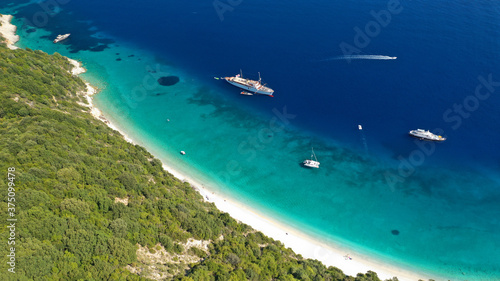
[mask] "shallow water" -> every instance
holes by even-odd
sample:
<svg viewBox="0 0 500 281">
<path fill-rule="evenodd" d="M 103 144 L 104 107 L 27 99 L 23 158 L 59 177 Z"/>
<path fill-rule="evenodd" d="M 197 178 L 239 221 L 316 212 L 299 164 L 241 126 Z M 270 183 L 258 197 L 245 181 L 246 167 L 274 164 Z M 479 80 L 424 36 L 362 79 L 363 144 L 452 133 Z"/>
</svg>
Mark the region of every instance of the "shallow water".
<svg viewBox="0 0 500 281">
<path fill-rule="evenodd" d="M 500 208 L 499 151 L 498 144 L 500 118 L 496 109 L 500 102 L 496 82 L 500 80 L 499 47 L 500 5 L 484 1 L 472 3 L 426 2 L 421 1 L 401 2 L 402 12 L 391 15 L 391 22 L 356 55 L 398 57 L 390 60 L 332 59 L 345 56 L 339 47 L 342 41 L 355 46 L 355 26 L 363 28 L 374 19 L 370 12 L 388 8 L 385 1 L 330 3 L 326 1 L 274 3 L 244 1 L 225 14 L 222 22 L 210 2 L 198 4 L 144 1 L 139 5 L 132 1 L 83 2 L 60 5 L 58 14 L 48 14 L 46 25 L 24 29 L 21 18 L 33 19 L 44 8 L 37 4 L 20 7 L 2 5 L 2 13 L 17 12 L 15 24 L 19 26 L 20 46 L 60 53 L 81 60 L 89 71 L 83 76 L 102 90 L 94 100 L 106 115 L 152 151 L 180 169 L 195 174 L 241 202 L 263 210 L 269 215 L 323 239 L 343 242 L 363 253 L 377 256 L 450 278 L 473 280 L 500 280 Z M 260 71 L 265 82 L 276 91 L 275 98 L 239 95 L 239 90 L 214 77 L 235 75 L 242 67 L 244 75 L 256 75 Z M 441 129 L 449 140 L 438 144 L 417 141 L 407 136 L 408 129 Z M 305 169 L 299 164 L 309 156 L 312 145 L 321 164 L 321 169 Z M 180 82 L 172 86 L 160 86 L 156 81 L 160 76 L 179 76 Z M 68 32 L 73 34 L 62 44 L 52 44 L 53 36 Z M 483 84 L 478 96 L 474 90 Z M 456 111 L 461 104 L 463 112 Z"/>
</svg>

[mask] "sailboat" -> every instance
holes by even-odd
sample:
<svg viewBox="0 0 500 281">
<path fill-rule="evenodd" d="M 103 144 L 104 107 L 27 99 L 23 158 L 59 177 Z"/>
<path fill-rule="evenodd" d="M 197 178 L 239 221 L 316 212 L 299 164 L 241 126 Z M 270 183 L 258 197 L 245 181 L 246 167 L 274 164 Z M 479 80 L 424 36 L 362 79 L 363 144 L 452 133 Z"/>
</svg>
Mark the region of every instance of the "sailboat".
<svg viewBox="0 0 500 281">
<path fill-rule="evenodd" d="M 319 168 L 320 162 L 318 162 L 315 154 L 313 148 L 312 149 L 311 159 L 306 159 L 303 163 L 304 166 L 312 168 Z M 314 157 L 314 161 L 313 159 Z"/>
<path fill-rule="evenodd" d="M 70 36 L 70 33 L 62 35 L 58 35 L 53 41 L 53 43 L 57 43 L 66 39 Z"/>
</svg>

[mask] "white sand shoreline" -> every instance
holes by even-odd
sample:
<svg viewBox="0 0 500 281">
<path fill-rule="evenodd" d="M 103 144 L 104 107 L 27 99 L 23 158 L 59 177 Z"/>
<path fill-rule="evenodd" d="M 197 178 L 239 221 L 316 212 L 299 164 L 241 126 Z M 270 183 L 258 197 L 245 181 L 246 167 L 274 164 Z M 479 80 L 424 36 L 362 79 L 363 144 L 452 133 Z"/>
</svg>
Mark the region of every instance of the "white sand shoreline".
<svg viewBox="0 0 500 281">
<path fill-rule="evenodd" d="M 427 275 L 413 272 L 358 254 L 333 242 L 322 242 L 282 223 L 264 216 L 247 206 L 213 191 L 205 184 L 195 180 L 185 173 L 179 171 L 173 167 L 164 164 L 163 168 L 177 178 L 190 184 L 199 191 L 205 200 L 214 203 L 219 210 L 226 212 L 234 218 L 251 226 L 255 229 L 293 249 L 297 254 L 301 254 L 305 258 L 317 259 L 328 266 L 334 266 L 341 269 L 346 274 L 354 276 L 358 273 L 365 273 L 370 270 L 376 272 L 381 279 L 389 279 L 395 276 L 402 281 L 416 281 L 420 279 L 431 279 Z M 89 112 L 97 119 L 105 123 L 111 128 L 119 132 L 129 142 L 133 144 L 139 143 L 131 138 L 120 128 L 106 119 L 100 110 L 94 106 L 92 97 L 98 91 L 87 82 L 87 91 L 83 93 L 88 104 L 80 103 L 81 105 L 89 108 Z M 2 21 L 2 26 L 0 32 L 12 49 L 18 48 L 11 45 L 19 39 L 15 34 L 15 29 L 7 25 Z M 86 71 L 78 61 L 68 59 L 74 66 L 71 72 L 74 75 L 78 75 Z M 1 20 L 7 20 L 9 24 L 12 17 L 3 15 Z M 348 253 L 352 260 L 344 258 Z M 159 159 L 166 163 L 165 159 Z"/>
<path fill-rule="evenodd" d="M 196 180 L 188 175 L 169 165 L 167 165 L 165 159 L 160 159 L 163 164 L 163 168 L 179 180 L 190 183 L 202 196 L 204 200 L 215 204 L 218 209 L 229 214 L 233 218 L 246 224 L 272 238 L 281 241 L 285 246 L 293 249 L 295 253 L 300 254 L 305 258 L 317 259 L 327 266 L 334 266 L 341 269 L 344 273 L 355 277 L 357 273 L 365 273 L 368 271 L 375 271 L 382 280 L 396 277 L 401 281 L 412 281 L 432 279 L 439 280 L 435 277 L 431 277 L 426 274 L 421 274 L 400 268 L 399 267 L 360 255 L 349 249 L 330 242 L 325 243 L 298 231 L 289 226 L 272 219 L 265 217 L 254 210 L 217 192 L 205 183 Z M 96 91 L 87 82 L 88 90 L 86 95 L 89 105 L 91 114 L 96 118 L 104 122 L 111 128 L 117 131 L 130 143 L 142 145 L 140 140 L 135 140 L 113 123 L 106 119 L 100 110 L 94 106 L 91 97 Z M 345 259 L 347 254 L 353 259 Z"/>
<path fill-rule="evenodd" d="M 13 17 L 10 15 L 1 15 L 0 18 L 1 25 L 0 26 L 0 34 L 5 38 L 6 42 L 8 48 L 14 50 L 19 48 L 13 45 L 18 41 L 19 41 L 19 37 L 16 33 L 17 28 L 15 25 L 11 24 L 11 21 Z"/>
<path fill-rule="evenodd" d="M 401 281 L 412 281 L 432 279 L 439 280 L 434 277 L 409 271 L 390 264 L 360 255 L 353 251 L 330 242 L 326 243 L 302 233 L 284 224 L 268 218 L 260 214 L 254 210 L 240 203 L 214 191 L 206 184 L 198 181 L 171 166 L 163 164 L 163 168 L 179 180 L 190 183 L 202 196 L 204 200 L 215 204 L 218 209 L 229 214 L 233 218 L 246 224 L 272 238 L 281 241 L 285 246 L 293 249 L 295 253 L 300 254 L 305 258 L 317 259 L 327 266 L 334 266 L 341 269 L 344 273 L 355 277 L 357 273 L 365 273 L 368 271 L 376 272 L 379 277 L 383 280 L 396 277 Z M 85 94 L 91 114 L 97 119 L 104 122 L 111 128 L 117 131 L 123 136 L 125 140 L 135 145 L 141 143 L 139 140 L 135 140 L 129 136 L 120 128 L 105 118 L 101 111 L 93 105 L 92 97 L 97 91 L 86 82 L 88 88 Z M 76 69 L 81 66 L 77 65 L 72 73 L 79 73 Z M 349 255 L 352 259 L 346 259 L 345 255 Z M 164 159 L 159 159 L 164 163 Z"/>
<path fill-rule="evenodd" d="M 436 277 L 431 277 L 426 274 L 413 272 L 364 256 L 360 255 L 346 247 L 343 247 L 333 243 L 333 241 L 323 242 L 307 235 L 285 224 L 264 216 L 252 209 L 238 202 L 212 191 L 209 187 L 196 181 L 188 176 L 164 164 L 163 168 L 177 178 L 181 180 L 189 183 L 196 188 L 206 201 L 214 203 L 218 209 L 229 214 L 235 219 L 246 224 L 272 238 L 280 241 L 287 247 L 293 249 L 295 253 L 300 254 L 305 258 L 317 259 L 327 266 L 333 266 L 338 268 L 348 275 L 355 276 L 359 273 L 365 273 L 369 271 L 376 272 L 380 279 L 384 280 L 396 277 L 401 281 L 412 281 L 433 279 L 438 280 Z M 347 256 L 353 259 L 349 259 L 345 256 Z"/>
</svg>

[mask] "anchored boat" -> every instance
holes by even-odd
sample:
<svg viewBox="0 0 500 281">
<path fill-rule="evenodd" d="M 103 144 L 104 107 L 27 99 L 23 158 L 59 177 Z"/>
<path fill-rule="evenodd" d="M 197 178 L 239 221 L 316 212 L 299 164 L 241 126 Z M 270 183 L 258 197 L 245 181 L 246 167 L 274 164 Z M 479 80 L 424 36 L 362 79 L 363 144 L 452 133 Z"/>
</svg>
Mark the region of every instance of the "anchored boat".
<svg viewBox="0 0 500 281">
<path fill-rule="evenodd" d="M 240 72 L 241 73 L 233 77 L 224 77 L 223 79 L 225 80 L 232 85 L 254 94 L 261 94 L 273 97 L 274 90 L 270 88 L 263 85 L 262 85 L 259 71 L 259 81 L 244 78 L 242 77 L 242 73 Z"/>
<path fill-rule="evenodd" d="M 315 154 L 313 148 L 312 149 L 311 159 L 306 159 L 303 163 L 304 166 L 312 168 L 319 168 L 320 162 L 318 162 Z M 313 159 L 314 157 L 314 161 Z"/>
<path fill-rule="evenodd" d="M 447 139 L 439 135 L 434 134 L 427 130 L 427 131 L 422 129 L 418 129 L 416 130 L 411 130 L 409 133 L 409 135 L 420 139 L 422 140 L 439 141 L 443 141 Z"/>
<path fill-rule="evenodd" d="M 62 35 L 58 35 L 53 41 L 53 43 L 57 43 L 66 39 L 70 36 L 70 33 Z"/>
</svg>

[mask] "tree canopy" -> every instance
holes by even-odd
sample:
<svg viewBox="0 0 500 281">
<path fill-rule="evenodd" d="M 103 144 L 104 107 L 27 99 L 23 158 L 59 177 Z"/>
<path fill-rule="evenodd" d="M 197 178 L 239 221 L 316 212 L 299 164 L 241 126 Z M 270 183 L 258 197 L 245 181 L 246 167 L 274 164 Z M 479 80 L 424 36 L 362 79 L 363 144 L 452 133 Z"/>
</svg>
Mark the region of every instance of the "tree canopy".
<svg viewBox="0 0 500 281">
<path fill-rule="evenodd" d="M 64 57 L 56 53 L 52 55 L 28 49 L 10 50 L 0 43 L 0 170 L 4 176 L 0 177 L 0 209 L 7 210 L 7 172 L 9 167 L 15 167 L 16 217 L 16 274 L 6 274 L 8 266 L 3 255 L 0 269 L 3 280 L 143 280 L 150 278 L 146 269 L 138 273 L 127 269 L 144 267 L 137 255 L 139 247 L 146 247 L 152 251 L 159 247 L 173 254 L 187 253 L 197 257 L 199 262 L 189 263 L 179 261 L 166 267 L 167 279 L 184 280 L 380 280 L 374 272 L 348 277 L 335 267 L 327 267 L 317 261 L 303 258 L 281 244 L 238 222 L 208 203 L 188 184 L 179 181 L 162 169 L 161 162 L 143 148 L 125 141 L 119 134 L 88 114 L 88 109 L 78 104 L 85 100 L 77 94 L 85 89 L 84 81 L 68 72 L 72 66 Z M 186 249 L 183 245 L 190 238 L 210 241 L 207 251 L 195 248 Z M 0 233 L 2 237 L 7 237 L 8 228 L 2 227 Z M 5 222 L 8 213 L 1 211 L 0 219 Z M 6 253 L 9 246 L 2 242 L 2 253 Z M 119 202 L 118 198 L 126 198 L 128 203 Z"/>
</svg>

